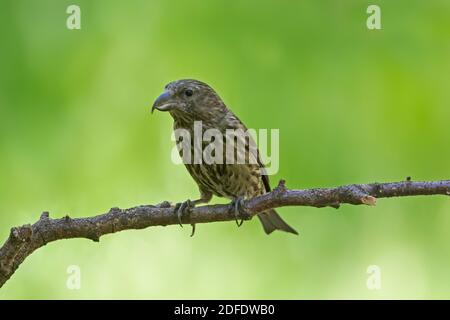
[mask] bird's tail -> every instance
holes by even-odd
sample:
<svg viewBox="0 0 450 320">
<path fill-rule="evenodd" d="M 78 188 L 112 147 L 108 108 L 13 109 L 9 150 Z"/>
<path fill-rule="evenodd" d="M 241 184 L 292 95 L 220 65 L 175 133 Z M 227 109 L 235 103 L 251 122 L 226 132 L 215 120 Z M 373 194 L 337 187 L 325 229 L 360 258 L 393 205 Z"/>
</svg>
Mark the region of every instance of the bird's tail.
<svg viewBox="0 0 450 320">
<path fill-rule="evenodd" d="M 298 235 L 298 232 L 287 224 L 277 213 L 275 210 L 271 209 L 271 210 L 266 211 L 257 215 L 261 222 L 263 226 L 265 233 L 268 234 L 272 233 L 275 230 L 279 230 L 291 233 Z"/>
</svg>

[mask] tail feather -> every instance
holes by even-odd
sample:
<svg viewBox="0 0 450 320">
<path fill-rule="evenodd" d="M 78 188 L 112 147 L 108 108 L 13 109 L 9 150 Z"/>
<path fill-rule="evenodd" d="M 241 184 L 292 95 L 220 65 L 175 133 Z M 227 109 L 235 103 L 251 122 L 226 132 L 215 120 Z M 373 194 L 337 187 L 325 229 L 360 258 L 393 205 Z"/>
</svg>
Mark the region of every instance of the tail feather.
<svg viewBox="0 0 450 320">
<path fill-rule="evenodd" d="M 279 230 L 291 233 L 298 235 L 298 232 L 287 224 L 277 213 L 275 210 L 271 209 L 271 210 L 261 213 L 257 215 L 261 222 L 263 226 L 264 230 L 266 234 L 271 234 L 274 230 Z"/>
</svg>

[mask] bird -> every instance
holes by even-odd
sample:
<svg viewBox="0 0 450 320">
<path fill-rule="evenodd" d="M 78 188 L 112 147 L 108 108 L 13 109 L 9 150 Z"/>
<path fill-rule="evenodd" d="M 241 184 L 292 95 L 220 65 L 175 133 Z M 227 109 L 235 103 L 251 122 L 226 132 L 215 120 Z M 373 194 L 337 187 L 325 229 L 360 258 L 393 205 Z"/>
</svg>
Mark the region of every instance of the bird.
<svg viewBox="0 0 450 320">
<path fill-rule="evenodd" d="M 245 148 L 236 149 L 236 142 L 234 158 L 238 154 L 245 155 L 248 160 L 244 163 L 228 163 L 224 161 L 211 163 L 191 161 L 183 161 L 186 168 L 198 186 L 201 198 L 192 201 L 188 200 L 177 204 L 175 208 L 181 226 L 181 217 L 196 205 L 209 203 L 213 195 L 231 200 L 239 227 L 243 221 L 238 222 L 239 214 L 245 214 L 242 207 L 242 201 L 271 191 L 269 180 L 260 157 L 258 149 L 249 147 L 253 141 L 251 137 L 244 142 Z M 173 126 L 174 131 L 183 130 L 194 136 L 194 127 L 196 122 L 201 122 L 202 133 L 211 128 L 221 133 L 226 137 L 227 130 L 241 130 L 246 132 L 247 128 L 243 123 L 226 105 L 213 88 L 204 82 L 192 79 L 181 79 L 169 83 L 165 86 L 164 91 L 154 102 L 151 109 L 152 113 L 156 110 L 170 113 L 174 121 Z M 266 234 L 271 234 L 275 229 L 298 235 L 297 231 L 287 224 L 273 208 L 257 214 Z M 196 147 L 192 138 L 189 147 L 192 156 Z M 220 142 L 222 146 L 229 142 L 225 137 Z M 178 148 L 181 157 L 187 156 L 182 149 Z M 226 147 L 223 147 L 224 157 Z M 195 228 L 193 224 L 193 235 Z"/>
</svg>

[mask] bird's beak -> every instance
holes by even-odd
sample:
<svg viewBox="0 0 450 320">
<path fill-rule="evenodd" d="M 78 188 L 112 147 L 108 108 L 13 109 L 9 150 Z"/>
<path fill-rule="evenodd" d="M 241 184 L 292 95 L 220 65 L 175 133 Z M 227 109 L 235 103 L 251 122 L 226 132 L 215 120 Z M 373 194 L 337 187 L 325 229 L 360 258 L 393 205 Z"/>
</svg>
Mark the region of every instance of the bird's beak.
<svg viewBox="0 0 450 320">
<path fill-rule="evenodd" d="M 176 108 L 176 103 L 175 103 L 171 101 L 172 96 L 172 92 L 168 90 L 167 90 L 159 96 L 155 101 L 152 107 L 151 112 L 152 114 L 155 109 L 156 109 L 160 111 L 167 111 L 172 110 L 175 106 Z"/>
</svg>

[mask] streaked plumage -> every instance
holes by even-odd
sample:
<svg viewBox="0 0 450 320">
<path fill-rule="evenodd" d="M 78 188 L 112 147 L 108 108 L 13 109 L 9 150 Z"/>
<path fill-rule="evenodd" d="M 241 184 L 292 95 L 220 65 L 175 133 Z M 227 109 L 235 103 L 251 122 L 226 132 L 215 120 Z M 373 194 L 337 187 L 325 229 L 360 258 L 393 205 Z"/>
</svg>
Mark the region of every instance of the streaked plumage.
<svg viewBox="0 0 450 320">
<path fill-rule="evenodd" d="M 195 80 L 188 79 L 171 82 L 165 87 L 165 91 L 155 102 L 153 109 L 169 112 L 174 120 L 174 129 L 187 129 L 194 137 L 194 121 L 201 121 L 203 132 L 208 129 L 218 129 L 225 137 L 226 129 L 239 129 L 246 131 L 246 127 L 232 111 L 228 109 L 221 99 L 213 89 L 205 83 Z M 193 203 L 204 203 L 209 202 L 213 194 L 217 196 L 235 200 L 241 198 L 250 198 L 270 191 L 268 176 L 263 174 L 264 168 L 259 156 L 257 149 L 252 149 L 246 140 L 245 149 L 237 150 L 254 161 L 248 161 L 244 164 L 210 164 L 204 163 L 200 164 L 184 163 L 187 169 L 197 184 L 201 194 L 201 198 Z M 297 234 L 297 232 L 284 222 L 274 209 L 258 214 L 266 233 L 270 233 L 275 230 L 281 230 Z M 194 159 L 194 142 L 192 138 L 191 159 Z M 225 141 L 223 141 L 223 159 L 225 160 L 226 154 Z M 208 143 L 203 142 L 202 150 Z M 244 139 L 242 136 L 236 139 Z M 179 155 L 183 157 L 181 150 Z"/>
</svg>

